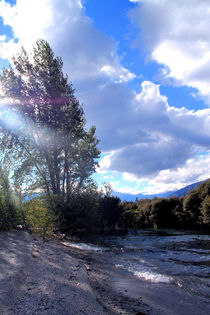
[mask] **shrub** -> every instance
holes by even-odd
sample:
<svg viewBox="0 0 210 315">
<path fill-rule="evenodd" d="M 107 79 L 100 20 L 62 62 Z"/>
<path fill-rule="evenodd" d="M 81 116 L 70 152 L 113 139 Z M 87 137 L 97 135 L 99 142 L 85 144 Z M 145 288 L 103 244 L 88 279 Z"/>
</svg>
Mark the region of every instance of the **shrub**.
<svg viewBox="0 0 210 315">
<path fill-rule="evenodd" d="M 50 210 L 46 201 L 44 200 L 35 198 L 25 202 L 23 206 L 25 215 L 26 225 L 28 227 L 32 228 L 33 231 L 39 235 L 45 240 L 47 236 L 50 236 L 54 230 L 55 229 L 56 217 L 52 210 Z"/>
</svg>

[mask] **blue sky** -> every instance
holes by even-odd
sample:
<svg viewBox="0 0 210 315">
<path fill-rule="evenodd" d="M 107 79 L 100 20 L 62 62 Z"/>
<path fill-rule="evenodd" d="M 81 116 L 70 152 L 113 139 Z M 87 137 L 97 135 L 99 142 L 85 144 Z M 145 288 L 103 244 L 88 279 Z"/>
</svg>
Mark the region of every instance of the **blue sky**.
<svg viewBox="0 0 210 315">
<path fill-rule="evenodd" d="M 19 49 L 22 44 L 29 51 L 38 37 L 48 40 L 57 55 L 61 56 L 64 62 L 64 69 L 76 89 L 76 95 L 84 105 L 88 125 L 96 125 L 101 151 L 100 167 L 94 177 L 100 186 L 105 181 L 110 183 L 115 191 L 127 193 L 157 193 L 178 189 L 184 186 L 210 177 L 210 59 L 210 40 L 209 36 L 210 22 L 210 2 L 205 0 L 196 1 L 188 0 L 83 0 L 16 0 L 11 1 L 0 0 L 0 68 L 7 66 L 12 57 Z"/>
</svg>

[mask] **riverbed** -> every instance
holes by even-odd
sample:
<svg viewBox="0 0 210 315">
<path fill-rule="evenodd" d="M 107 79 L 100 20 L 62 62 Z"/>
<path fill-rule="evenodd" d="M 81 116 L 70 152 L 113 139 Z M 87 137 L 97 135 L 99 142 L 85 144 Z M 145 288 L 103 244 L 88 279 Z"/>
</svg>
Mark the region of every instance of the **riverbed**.
<svg viewBox="0 0 210 315">
<path fill-rule="evenodd" d="M 101 272 L 117 291 L 128 298 L 145 302 L 145 307 L 144 312 L 149 314 L 189 314 L 193 315 L 202 314 L 209 314 L 210 310 L 210 236 L 199 232 L 173 231 L 145 231 L 132 232 L 124 236 L 109 235 L 85 237 L 81 242 L 73 243 L 66 242 L 65 245 L 73 248 L 77 248 L 84 256 L 92 269 L 92 274 L 96 265 L 98 266 L 95 274 L 95 278 Z M 100 281 L 94 285 L 100 287 Z M 90 278 L 94 278 L 89 271 Z M 109 270 L 112 272 L 110 277 Z M 100 277 L 102 282 L 103 276 Z"/>
<path fill-rule="evenodd" d="M 204 315 L 209 314 L 210 299 L 209 294 L 210 290 L 209 277 L 210 239 L 208 235 L 173 231 L 140 231 L 121 236 L 108 235 L 86 236 L 79 241 L 73 241 L 72 237 L 59 241 L 55 239 L 45 242 L 36 236 L 23 231 L 0 232 L 0 315 L 40 314 L 47 315 L 79 315 L 83 314 L 92 315 L 186 315 Z"/>
</svg>

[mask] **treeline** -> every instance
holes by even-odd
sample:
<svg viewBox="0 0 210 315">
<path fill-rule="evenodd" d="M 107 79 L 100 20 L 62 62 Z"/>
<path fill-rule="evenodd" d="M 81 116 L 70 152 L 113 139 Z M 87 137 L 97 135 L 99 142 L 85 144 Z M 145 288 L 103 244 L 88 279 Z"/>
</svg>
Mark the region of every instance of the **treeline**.
<svg viewBox="0 0 210 315">
<path fill-rule="evenodd" d="M 70 200 L 64 204 L 61 199 L 59 203 L 58 197 L 52 195 L 50 199 L 47 195 L 30 196 L 27 200 L 11 189 L 7 175 L 7 173 L 1 170 L 0 203 L 0 230 L 6 230 L 15 228 L 19 225 L 36 232 L 44 238 L 53 232 L 58 231 L 71 234 L 103 232 L 106 231 L 112 232 L 118 229 L 126 231 L 128 229 L 162 228 L 185 229 L 210 229 L 210 180 L 204 182 L 185 196 L 180 197 L 144 199 L 133 202 L 121 202 L 119 198 L 112 196 L 110 191 L 104 193 L 98 190 L 96 186 L 92 185 L 80 194 L 73 193 Z"/>
<path fill-rule="evenodd" d="M 187 195 L 180 198 L 179 197 L 163 198 L 144 199 L 134 202 L 122 202 L 123 211 L 122 216 L 123 221 L 127 227 L 139 229 L 144 228 L 167 228 L 190 229 L 210 228 L 210 180 L 204 182 L 193 190 L 189 191 Z"/>
<path fill-rule="evenodd" d="M 33 194 L 25 196 L 12 189 L 10 185 L 7 172 L 6 171 L 0 185 L 0 231 L 21 228 L 35 232 L 44 238 L 57 231 L 69 234 L 92 233 L 96 232 L 113 231 L 116 229 L 116 225 L 120 222 L 122 228 L 122 217 L 123 209 L 119 198 L 112 196 L 106 192 L 99 191 L 95 185 L 91 185 L 85 190 L 79 193 L 73 192 L 69 201 L 64 202 L 59 196 L 42 194 Z"/>
</svg>

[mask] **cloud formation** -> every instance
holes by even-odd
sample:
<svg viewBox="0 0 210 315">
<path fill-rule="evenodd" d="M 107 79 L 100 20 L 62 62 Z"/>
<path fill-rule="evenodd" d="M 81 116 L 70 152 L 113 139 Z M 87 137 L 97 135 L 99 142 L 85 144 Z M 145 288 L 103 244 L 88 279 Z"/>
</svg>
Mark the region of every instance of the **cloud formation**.
<svg viewBox="0 0 210 315">
<path fill-rule="evenodd" d="M 132 21 L 140 28 L 141 32 L 136 42 L 140 41 L 146 45 L 150 58 L 163 65 L 162 73 L 166 80 L 173 79 L 174 83 L 178 85 L 193 87 L 197 89 L 200 97 L 204 99 L 209 106 L 210 104 L 210 86 L 209 82 L 210 72 L 210 39 L 209 35 L 210 21 L 210 17 L 209 0 L 203 0 L 196 1 L 188 0 L 173 0 L 175 1 L 167 0 L 158 1 L 156 0 L 141 0 L 139 5 L 133 9 L 130 15 Z"/>
<path fill-rule="evenodd" d="M 159 86 L 149 81 L 142 82 L 142 89 L 141 93 L 137 94 L 129 113 L 129 119 L 125 130 L 122 125 L 121 133 L 124 139 L 123 130 L 127 132 L 127 141 L 123 143 L 124 145 L 118 149 L 112 151 L 111 155 L 104 158 L 106 163 L 102 160 L 102 167 L 104 169 L 135 174 L 138 178 L 157 176 L 163 170 L 176 170 L 184 165 L 198 153 L 201 148 L 204 150 L 210 150 L 210 109 L 207 109 L 195 111 L 184 108 L 177 108 L 169 106 L 166 97 L 161 95 L 159 90 Z M 120 139 L 120 132 L 118 137 Z"/>
<path fill-rule="evenodd" d="M 174 191 L 182 188 L 195 182 L 204 180 L 210 177 L 209 167 L 210 159 L 210 154 L 205 155 L 200 155 L 188 160 L 183 167 L 180 167 L 176 169 L 171 169 L 160 171 L 157 176 L 150 177 L 146 176 L 146 177 L 140 179 L 136 176 L 133 176 L 128 173 L 123 173 L 123 179 L 128 182 L 133 182 L 134 186 L 125 186 L 118 191 L 125 193 L 138 194 L 140 190 L 142 194 L 154 194 L 161 193 L 167 191 Z M 117 187 L 113 181 L 113 187 Z"/>
<path fill-rule="evenodd" d="M 1 56 L 5 57 L 6 48 L 14 44 L 13 54 L 16 45 L 16 51 L 21 43 L 26 49 L 30 49 L 38 38 L 43 38 L 49 41 L 57 54 L 62 56 L 66 72 L 70 74 L 73 81 L 83 80 L 87 79 L 101 78 L 102 81 L 108 78 L 117 82 L 124 82 L 134 78 L 134 74 L 131 73 L 120 64 L 120 58 L 116 52 L 117 45 L 112 39 L 107 37 L 104 33 L 100 32 L 95 28 L 91 19 L 86 16 L 85 11 L 79 0 L 72 0 L 68 1 L 62 0 L 17 0 L 16 5 L 12 6 L 4 0 L 0 0 L 0 12 L 5 24 L 11 26 L 14 37 L 8 41 L 3 42 L 4 47 L 0 51 Z M 19 44 L 15 43 L 18 38 Z"/>
</svg>

